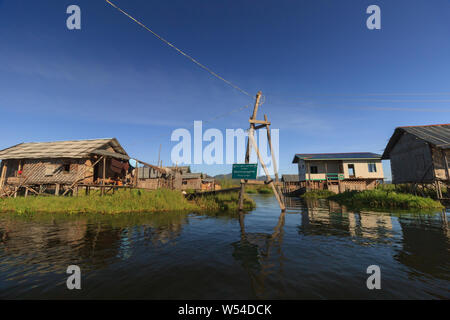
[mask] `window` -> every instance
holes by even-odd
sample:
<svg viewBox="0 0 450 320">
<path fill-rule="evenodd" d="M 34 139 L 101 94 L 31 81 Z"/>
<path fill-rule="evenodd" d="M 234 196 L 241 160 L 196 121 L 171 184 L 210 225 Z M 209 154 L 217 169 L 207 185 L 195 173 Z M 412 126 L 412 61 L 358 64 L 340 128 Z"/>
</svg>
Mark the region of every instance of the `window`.
<svg viewBox="0 0 450 320">
<path fill-rule="evenodd" d="M 355 177 L 355 171 L 354 164 L 348 164 L 348 171 L 349 177 Z"/>
<path fill-rule="evenodd" d="M 310 171 L 313 175 L 314 174 L 318 173 L 318 167 L 316 166 L 310 166 Z"/>
<path fill-rule="evenodd" d="M 368 171 L 371 172 L 377 172 L 376 168 L 376 164 L 374 163 L 368 163 Z"/>
<path fill-rule="evenodd" d="M 69 173 L 70 171 L 70 163 L 65 163 L 64 165 L 63 163 L 62 172 L 65 173 Z"/>
</svg>

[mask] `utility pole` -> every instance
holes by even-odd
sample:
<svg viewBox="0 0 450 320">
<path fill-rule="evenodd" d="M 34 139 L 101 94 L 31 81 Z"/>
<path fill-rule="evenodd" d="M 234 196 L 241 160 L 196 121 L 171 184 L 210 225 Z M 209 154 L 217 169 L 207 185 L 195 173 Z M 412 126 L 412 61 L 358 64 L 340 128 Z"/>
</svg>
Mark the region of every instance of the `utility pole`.
<svg viewBox="0 0 450 320">
<path fill-rule="evenodd" d="M 250 122 L 250 126 L 248 135 L 249 139 L 247 143 L 245 159 L 245 163 L 248 164 L 250 160 L 251 147 L 250 140 L 250 135 L 253 134 L 255 127 L 254 123 Z M 241 180 L 241 187 L 239 197 L 239 210 L 243 210 L 243 206 L 245 189 L 245 184 L 249 181 L 245 179 L 243 183 Z M 250 120 L 256 120 L 256 117 L 262 92 L 258 91 L 255 101 L 252 117 L 251 116 Z"/>
<path fill-rule="evenodd" d="M 162 145 L 161 143 L 159 147 L 158 159 L 157 166 L 160 166 L 160 158 Z"/>
<path fill-rule="evenodd" d="M 277 184 L 278 182 L 278 173 L 276 164 L 275 160 L 275 156 L 273 152 L 270 131 L 270 122 L 268 122 L 267 115 L 264 115 L 264 121 L 258 120 L 256 118 L 261 97 L 262 93 L 263 92 L 259 91 L 256 96 L 256 98 L 252 116 L 249 120 L 250 124 L 248 135 L 248 139 L 246 152 L 245 163 L 248 164 L 250 160 L 251 149 L 253 144 L 260 163 L 267 177 L 266 184 L 270 184 L 273 190 L 275 196 L 279 204 L 282 211 L 285 211 L 285 206 L 284 201 L 273 181 L 266 166 L 260 153 L 258 147 L 254 138 L 254 132 L 259 129 L 266 128 L 269 145 L 270 150 L 272 158 L 272 162 Z M 243 210 L 243 206 L 245 190 L 245 184 L 249 181 L 244 179 L 243 183 L 241 180 L 241 187 L 239 197 L 239 210 Z M 258 126 L 254 125 L 258 123 Z"/>
</svg>

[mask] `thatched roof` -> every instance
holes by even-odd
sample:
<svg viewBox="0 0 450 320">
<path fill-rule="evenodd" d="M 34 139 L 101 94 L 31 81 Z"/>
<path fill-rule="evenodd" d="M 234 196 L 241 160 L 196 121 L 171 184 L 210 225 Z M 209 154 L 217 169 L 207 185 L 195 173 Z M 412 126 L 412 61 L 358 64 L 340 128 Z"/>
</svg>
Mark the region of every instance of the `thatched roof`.
<svg viewBox="0 0 450 320">
<path fill-rule="evenodd" d="M 385 149 L 383 155 L 383 159 L 389 159 L 389 155 L 391 151 L 395 145 L 400 139 L 404 133 L 408 133 L 413 135 L 418 138 L 441 149 L 450 149 L 450 124 L 439 124 L 437 125 L 411 126 L 401 127 L 396 128 Z"/>
<path fill-rule="evenodd" d="M 64 158 L 82 158 L 90 156 L 92 154 L 98 154 L 98 150 L 104 150 L 109 147 L 113 148 L 114 152 L 123 155 L 128 156 L 126 152 L 117 140 L 116 138 L 108 138 L 104 139 L 78 140 L 65 141 L 43 142 L 39 142 L 23 143 L 4 149 L 0 151 L 0 160 L 15 159 L 41 159 Z"/>
</svg>

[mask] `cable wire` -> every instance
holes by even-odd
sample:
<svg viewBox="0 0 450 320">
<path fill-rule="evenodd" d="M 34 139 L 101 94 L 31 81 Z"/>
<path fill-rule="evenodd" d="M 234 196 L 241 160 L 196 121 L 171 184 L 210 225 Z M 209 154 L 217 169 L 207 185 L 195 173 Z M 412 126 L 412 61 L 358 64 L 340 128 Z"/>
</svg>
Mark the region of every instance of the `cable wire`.
<svg viewBox="0 0 450 320">
<path fill-rule="evenodd" d="M 110 1 L 108 0 L 104 0 L 109 4 L 120 12 L 151 33 L 160 40 L 166 44 L 171 47 L 184 56 L 215 77 L 223 81 L 235 89 L 248 96 L 253 97 L 249 93 L 239 87 L 231 82 L 225 79 L 189 55 L 181 50 L 171 43 L 153 31 L 141 22 L 133 17 L 129 14 Z"/>
</svg>

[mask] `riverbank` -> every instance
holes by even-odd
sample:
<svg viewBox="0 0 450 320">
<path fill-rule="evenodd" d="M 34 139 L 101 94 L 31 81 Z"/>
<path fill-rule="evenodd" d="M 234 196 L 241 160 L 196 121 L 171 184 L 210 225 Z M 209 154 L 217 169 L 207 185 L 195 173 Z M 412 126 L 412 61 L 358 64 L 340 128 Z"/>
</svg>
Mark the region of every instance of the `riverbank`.
<svg viewBox="0 0 450 320">
<path fill-rule="evenodd" d="M 0 199 L 0 212 L 33 213 L 102 213 L 109 214 L 174 211 L 190 211 L 195 212 L 237 210 L 238 208 L 237 202 L 238 196 L 237 192 L 213 195 L 202 197 L 192 200 L 187 200 L 181 192 L 173 190 L 160 189 L 151 191 L 143 190 L 122 190 L 118 191 L 114 194 L 102 196 L 95 194 L 86 196 L 70 197 L 23 197 Z M 244 202 L 244 209 L 249 210 L 255 207 L 254 201 L 247 196 Z"/>
<path fill-rule="evenodd" d="M 353 191 L 347 191 L 339 194 L 335 194 L 326 190 L 315 190 L 305 193 L 302 197 L 306 199 L 326 199 L 334 201 L 342 205 L 353 208 L 367 208 L 400 209 L 423 209 L 428 210 L 441 209 L 445 208 L 440 202 L 427 197 L 423 197 L 381 189 L 373 189 L 375 190 Z"/>
<path fill-rule="evenodd" d="M 246 193 L 251 194 L 273 194 L 273 190 L 270 185 L 262 184 L 254 185 L 256 184 L 246 184 L 245 189 Z M 223 189 L 230 188 L 240 187 L 240 183 L 236 180 L 228 179 L 220 179 L 222 180 L 218 180 L 218 182 Z"/>
</svg>

